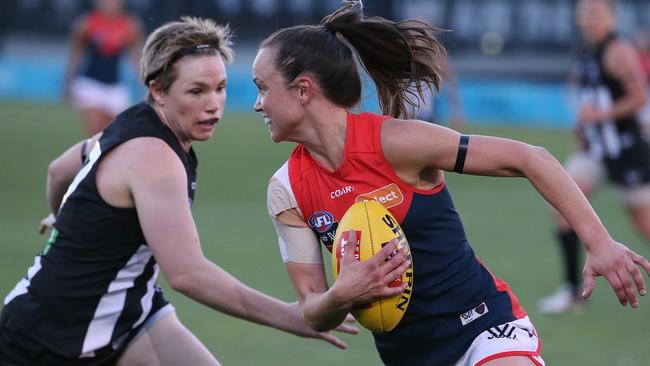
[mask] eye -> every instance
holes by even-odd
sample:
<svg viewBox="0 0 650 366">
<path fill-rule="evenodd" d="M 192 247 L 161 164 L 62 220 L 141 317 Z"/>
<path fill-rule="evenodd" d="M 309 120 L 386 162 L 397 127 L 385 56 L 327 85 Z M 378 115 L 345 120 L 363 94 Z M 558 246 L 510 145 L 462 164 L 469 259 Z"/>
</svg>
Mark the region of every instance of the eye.
<svg viewBox="0 0 650 366">
<path fill-rule="evenodd" d="M 189 90 L 189 93 L 196 96 L 200 95 L 202 92 L 203 91 L 199 88 L 194 88 Z"/>
</svg>

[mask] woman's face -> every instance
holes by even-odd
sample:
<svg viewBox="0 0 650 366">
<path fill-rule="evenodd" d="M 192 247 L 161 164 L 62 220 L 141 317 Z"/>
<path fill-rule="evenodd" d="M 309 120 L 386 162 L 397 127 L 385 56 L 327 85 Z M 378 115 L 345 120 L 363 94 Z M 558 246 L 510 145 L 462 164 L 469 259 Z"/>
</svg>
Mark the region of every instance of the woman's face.
<svg viewBox="0 0 650 366">
<path fill-rule="evenodd" d="M 124 0 L 97 0 L 96 3 L 97 8 L 98 8 L 107 14 L 113 16 L 118 15 L 122 13 L 124 9 Z"/>
<path fill-rule="evenodd" d="M 252 68 L 253 80 L 257 87 L 258 91 L 258 95 L 254 107 L 255 111 L 261 113 L 265 123 L 268 126 L 273 142 L 288 141 L 296 141 L 292 138 L 298 133 L 297 128 L 300 124 L 303 110 L 300 100 L 298 88 L 290 86 L 283 77 L 279 70 L 275 68 L 275 58 L 276 50 L 273 48 L 263 48 L 258 53 L 254 61 Z"/>
<path fill-rule="evenodd" d="M 577 5 L 576 12 L 576 22 L 586 42 L 591 43 L 597 43 L 605 39 L 610 32 L 613 31 L 615 19 L 612 9 L 604 0 L 580 0 Z"/>
<path fill-rule="evenodd" d="M 156 103 L 156 107 L 159 111 L 164 122 L 172 129 L 183 145 L 189 148 L 192 140 L 203 141 L 209 139 L 213 134 L 216 123 L 222 118 L 226 100 L 226 74 L 224 62 L 220 55 L 186 56 L 174 64 L 177 77 L 166 92 L 157 92 L 152 87 L 152 94 Z"/>
</svg>

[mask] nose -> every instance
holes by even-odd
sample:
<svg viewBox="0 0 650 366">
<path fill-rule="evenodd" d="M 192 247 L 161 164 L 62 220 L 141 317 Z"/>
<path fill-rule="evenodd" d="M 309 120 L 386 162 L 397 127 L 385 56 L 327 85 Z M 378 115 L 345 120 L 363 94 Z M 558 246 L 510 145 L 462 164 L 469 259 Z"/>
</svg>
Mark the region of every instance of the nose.
<svg viewBox="0 0 650 366">
<path fill-rule="evenodd" d="M 219 92 L 210 93 L 210 94 L 209 98 L 206 104 L 206 112 L 210 113 L 211 114 L 215 114 L 220 111 L 223 107 L 225 100 L 225 92 L 221 93 Z"/>
<path fill-rule="evenodd" d="M 256 100 L 254 104 L 254 110 L 257 112 L 262 112 L 261 101 L 260 95 L 258 94 L 256 98 Z"/>
</svg>

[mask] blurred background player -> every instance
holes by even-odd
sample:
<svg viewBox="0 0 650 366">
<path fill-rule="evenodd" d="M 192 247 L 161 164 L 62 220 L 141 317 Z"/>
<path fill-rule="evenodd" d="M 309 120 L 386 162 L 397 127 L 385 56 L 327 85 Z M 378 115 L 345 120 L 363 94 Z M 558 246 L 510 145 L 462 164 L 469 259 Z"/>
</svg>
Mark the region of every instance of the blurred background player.
<svg viewBox="0 0 650 366">
<path fill-rule="evenodd" d="M 459 82 L 456 73 L 449 55 L 441 58 L 441 76 L 442 84 L 440 89 L 440 93 L 444 93 L 447 103 L 449 111 L 449 127 L 458 130 L 465 128 L 467 124 L 465 113 L 459 89 Z M 438 114 L 435 106 L 440 102 L 440 94 L 434 91 L 430 88 L 424 88 L 420 97 L 415 87 L 411 88 L 412 95 L 408 94 L 410 99 L 415 102 L 414 108 L 413 118 L 420 120 L 436 123 L 440 123 Z"/>
<path fill-rule="evenodd" d="M 136 18 L 125 11 L 124 0 L 95 0 L 95 9 L 80 18 L 74 25 L 71 35 L 69 57 L 64 78 L 64 96 L 71 99 L 74 106 L 81 111 L 86 135 L 91 136 L 102 130 L 115 116 L 130 104 L 130 93 L 120 74 L 120 60 L 124 53 L 128 53 L 136 75 L 142 40 L 141 26 Z"/>
<path fill-rule="evenodd" d="M 650 95 L 650 31 L 645 28 L 639 28 L 635 33 L 634 41 L 639 53 L 640 60 L 646 77 L 647 87 L 648 92 Z M 648 100 L 639 113 L 639 119 L 645 131 L 646 135 L 650 134 L 650 100 Z"/>
<path fill-rule="evenodd" d="M 637 51 L 632 43 L 618 36 L 615 31 L 615 15 L 612 2 L 608 0 L 579 0 L 576 10 L 576 22 L 584 40 L 570 79 L 577 84 L 579 109 L 576 130 L 578 137 L 578 149 L 567 160 L 566 169 L 586 196 L 590 197 L 606 179 L 618 188 L 622 201 L 636 230 L 645 240 L 650 242 L 650 149 L 644 137 L 637 115 L 647 98 L 645 77 Z M 556 212 L 557 234 L 564 263 L 564 274 L 565 282 L 557 291 L 538 302 L 539 311 L 550 314 L 566 312 L 581 304 L 579 285 L 580 249 L 577 236 L 563 217 Z"/>
</svg>

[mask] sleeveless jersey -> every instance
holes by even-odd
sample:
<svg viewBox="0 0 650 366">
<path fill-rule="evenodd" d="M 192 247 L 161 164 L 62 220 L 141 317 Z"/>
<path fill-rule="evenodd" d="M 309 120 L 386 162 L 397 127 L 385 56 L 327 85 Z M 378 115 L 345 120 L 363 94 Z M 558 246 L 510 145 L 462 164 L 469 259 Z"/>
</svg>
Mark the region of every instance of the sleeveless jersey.
<svg viewBox="0 0 650 366">
<path fill-rule="evenodd" d="M 131 17 L 127 15 L 123 15 L 116 17 L 110 17 L 98 11 L 91 12 L 87 19 L 85 31 L 83 35 L 87 42 L 85 64 L 80 74 L 88 77 L 106 84 L 113 84 L 119 82 L 119 75 L 118 70 L 120 57 L 134 39 L 136 32 L 136 25 Z"/>
<path fill-rule="evenodd" d="M 417 189 L 400 180 L 382 153 L 380 132 L 383 121 L 389 117 L 365 113 L 359 115 L 349 114 L 343 164 L 332 173 L 317 163 L 304 146 L 298 145 L 285 165 L 274 175 L 294 196 L 309 226 L 330 251 L 339 220 L 353 203 L 373 199 L 383 204 L 398 220 L 410 245 L 414 271 L 412 300 L 400 324 L 390 332 L 374 335 L 376 346 L 384 363 L 388 365 L 450 365 L 460 358 L 479 334 L 493 326 L 524 317 L 525 313 L 511 293 L 507 284 L 494 277 L 476 257 L 467 240 L 460 218 L 453 205 L 449 192 L 444 183 L 432 190 Z"/>
<path fill-rule="evenodd" d="M 173 132 L 164 125 L 151 107 L 143 103 L 128 109 L 118 116 L 107 128 L 89 155 L 89 159 L 70 186 L 62 204 L 48 246 L 35 260 L 27 275 L 5 299 L 5 311 L 17 328 L 28 331 L 31 338 L 44 348 L 68 359 L 88 359 L 89 364 L 95 355 L 121 351 L 140 326 L 155 309 L 154 299 L 161 290 L 155 286 L 159 268 L 145 240 L 135 208 L 120 208 L 112 206 L 102 199 L 96 186 L 96 172 L 101 159 L 117 146 L 131 139 L 141 137 L 154 137 L 164 140 L 176 153 L 185 166 L 188 180 L 188 198 L 191 205 L 194 194 L 197 161 L 193 151 L 185 152 Z"/>
<path fill-rule="evenodd" d="M 614 120 L 603 121 L 599 123 L 580 127 L 585 144 L 586 149 L 591 156 L 603 162 L 607 170 L 609 179 L 615 183 L 624 186 L 632 186 L 650 182 L 650 149 L 635 114 Z M 625 96 L 624 87 L 618 80 L 608 73 L 604 66 L 604 57 L 605 51 L 610 44 L 619 38 L 614 34 L 610 34 L 604 41 L 593 47 L 585 47 L 581 51 L 573 71 L 579 83 L 579 104 L 592 106 L 602 110 L 609 110 L 616 101 Z"/>
</svg>

